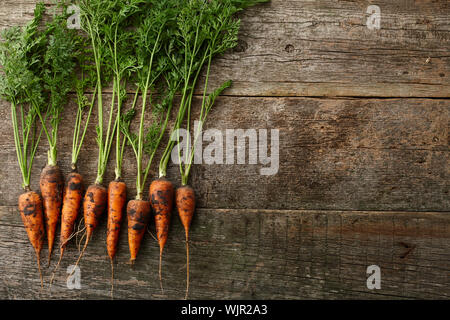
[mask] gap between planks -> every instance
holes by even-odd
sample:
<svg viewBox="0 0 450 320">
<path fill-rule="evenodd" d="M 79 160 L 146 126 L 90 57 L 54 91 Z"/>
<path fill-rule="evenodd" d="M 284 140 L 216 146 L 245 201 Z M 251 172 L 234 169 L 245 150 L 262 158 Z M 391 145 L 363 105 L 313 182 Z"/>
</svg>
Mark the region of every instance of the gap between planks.
<svg viewBox="0 0 450 320">
<path fill-rule="evenodd" d="M 421 215 L 426 217 L 433 216 L 450 220 L 450 211 L 435 211 L 395 210 L 359 210 L 337 209 L 269 209 L 247 208 L 217 208 L 199 207 L 195 209 L 201 212 L 202 211 L 212 211 L 226 213 L 237 213 L 245 211 L 246 213 L 253 214 L 264 214 L 277 213 L 283 214 L 287 213 L 298 214 L 321 214 L 325 213 L 330 215 L 353 214 L 389 216 L 394 215 L 408 216 L 413 214 L 415 219 Z M 10 212 L 16 210 L 16 206 L 6 205 L 8 206 L 0 206 L 0 210 L 5 209 Z M 1 221 L 1 214 L 0 216 L 0 225 L 9 226 L 18 226 L 11 224 L 3 224 Z"/>
<path fill-rule="evenodd" d="M 450 100 L 450 96 L 383 96 L 369 96 L 347 95 L 300 95 L 296 94 L 290 95 L 253 95 L 225 94 L 227 93 L 219 95 L 219 97 L 240 98 L 260 99 L 265 98 L 298 98 L 317 99 L 321 99 L 325 100 L 329 99 L 336 100 L 348 100 L 352 99 L 359 100 L 381 100 L 416 99 L 443 100 Z M 103 91 L 103 95 L 112 95 L 112 91 L 107 90 Z M 198 98 L 202 98 L 204 94 L 197 93 L 192 96 Z M 94 92 L 92 91 L 87 91 L 83 93 L 91 96 Z M 133 95 L 136 93 L 132 91 L 127 91 L 127 95 Z M 75 92 L 70 91 L 68 95 L 75 95 Z M 177 98 L 181 97 L 178 93 L 174 96 Z M 140 92 L 137 96 L 143 96 Z"/>
</svg>

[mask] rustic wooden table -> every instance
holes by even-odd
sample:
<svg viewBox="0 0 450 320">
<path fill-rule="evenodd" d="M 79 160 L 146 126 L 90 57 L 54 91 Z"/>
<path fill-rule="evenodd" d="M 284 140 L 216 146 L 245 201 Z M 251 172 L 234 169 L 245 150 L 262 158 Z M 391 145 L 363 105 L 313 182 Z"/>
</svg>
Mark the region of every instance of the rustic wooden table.
<svg viewBox="0 0 450 320">
<path fill-rule="evenodd" d="M 234 86 L 220 98 L 207 123 L 207 128 L 230 129 L 279 129 L 279 173 L 272 176 L 261 176 L 258 170 L 264 165 L 195 165 L 190 179 L 198 195 L 198 209 L 191 231 L 191 299 L 202 299 L 405 298 L 450 298 L 449 114 L 450 110 L 450 1 L 370 0 L 337 1 L 333 0 L 273 0 L 242 13 L 242 29 L 238 47 L 214 62 L 212 87 L 227 79 L 234 79 Z M 16 206 L 21 182 L 13 143 L 9 104 L 0 102 L 0 295 L 1 299 L 46 298 L 79 299 L 110 298 L 110 267 L 105 247 L 106 224 L 103 220 L 81 263 L 81 289 L 68 289 L 66 282 L 66 268 L 76 260 L 79 251 L 73 243 L 69 248 L 51 291 L 41 290 L 33 250 L 29 243 Z M 163 261 L 164 293 L 159 288 L 157 243 L 147 235 L 134 269 L 129 266 L 126 231 L 123 227 L 115 272 L 115 297 L 129 299 L 177 299 L 185 297 L 185 257 L 184 236 L 179 221 L 175 216 Z M 34 8 L 35 0 L 0 0 L 0 28 L 23 24 L 30 19 Z M 80 161 L 79 169 L 89 185 L 95 179 L 96 151 L 92 124 Z M 69 171 L 73 111 L 67 110 L 60 141 L 60 164 L 65 174 Z M 46 144 L 42 141 L 34 167 L 32 187 L 38 191 L 38 175 L 46 160 Z M 380 266 L 381 289 L 368 289 L 366 268 L 372 265 Z M 124 176 L 132 195 L 135 167 L 131 153 L 127 153 L 124 165 Z M 380 10 L 380 29 L 376 28 L 377 14 L 368 13 L 368 6 L 376 4 Z M 179 182 L 176 165 L 172 165 L 168 174 Z M 52 269 L 44 269 L 45 283 L 49 281 Z M 105 181 L 113 179 L 112 163 Z"/>
</svg>

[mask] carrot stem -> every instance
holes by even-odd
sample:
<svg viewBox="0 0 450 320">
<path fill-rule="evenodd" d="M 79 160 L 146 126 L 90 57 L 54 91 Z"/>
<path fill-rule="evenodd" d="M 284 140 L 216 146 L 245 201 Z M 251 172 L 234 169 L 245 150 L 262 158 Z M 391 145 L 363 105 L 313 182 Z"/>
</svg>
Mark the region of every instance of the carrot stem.
<svg viewBox="0 0 450 320">
<path fill-rule="evenodd" d="M 74 139 L 72 151 L 72 165 L 76 165 L 81 148 L 84 141 L 90 119 L 92 112 L 95 100 L 97 88 L 96 84 L 89 107 L 89 109 L 83 131 L 80 140 L 79 137 L 81 126 L 81 121 L 82 111 L 79 105 L 79 108 L 77 112 L 77 117 L 79 114 L 79 120 L 76 124 L 74 135 Z M 76 135 L 76 139 L 75 141 L 75 137 Z"/>
</svg>

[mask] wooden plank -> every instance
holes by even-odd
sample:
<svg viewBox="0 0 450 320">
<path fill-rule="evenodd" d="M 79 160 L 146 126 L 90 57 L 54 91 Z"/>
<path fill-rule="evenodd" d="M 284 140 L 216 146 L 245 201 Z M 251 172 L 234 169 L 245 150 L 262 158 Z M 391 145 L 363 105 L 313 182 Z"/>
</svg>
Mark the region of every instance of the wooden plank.
<svg viewBox="0 0 450 320">
<path fill-rule="evenodd" d="M 193 223 L 191 237 L 191 299 L 345 299 L 349 298 L 382 299 L 416 298 L 431 299 L 449 299 L 450 285 L 448 274 L 450 270 L 450 214 L 446 213 L 305 211 L 206 209 L 198 209 Z M 74 243 L 70 244 L 50 294 L 47 287 L 52 269 L 44 268 L 45 288 L 41 290 L 34 255 L 15 207 L 0 207 L 0 254 L 9 259 L 0 259 L 0 299 L 28 299 L 47 298 L 70 299 L 108 299 L 110 292 L 110 267 L 105 248 L 105 220 L 99 227 L 81 263 L 81 289 L 68 289 L 66 283 L 66 269 L 76 260 L 77 250 Z M 185 256 L 182 226 L 175 217 L 163 261 L 164 294 L 159 288 L 157 243 L 147 234 L 134 269 L 130 269 L 126 233 L 126 228 L 122 228 L 116 267 L 115 297 L 127 299 L 183 299 L 185 287 Z M 368 290 L 366 283 L 367 279 L 366 268 L 371 265 L 379 265 L 381 272 L 381 290 Z M 414 247 L 406 257 L 407 246 Z"/>
<path fill-rule="evenodd" d="M 229 78 L 236 80 L 234 94 L 276 96 L 344 96 L 429 97 L 448 97 L 450 93 L 449 69 L 450 25 L 447 18 L 450 8 L 447 1 L 382 1 L 373 3 L 365 1 L 294 1 L 276 0 L 260 7 L 254 8 L 243 14 L 241 43 L 233 54 L 226 55 L 215 63 L 212 74 L 218 79 Z M 379 5 L 381 12 L 381 30 L 369 30 L 365 24 L 368 18 L 367 9 L 370 4 Z"/>
<path fill-rule="evenodd" d="M 450 100 L 422 99 L 341 99 L 291 98 L 251 98 L 221 97 L 210 115 L 205 129 L 217 128 L 223 135 L 224 149 L 226 145 L 226 129 L 269 129 L 269 147 L 270 143 L 270 129 L 279 129 L 279 171 L 275 176 L 262 176 L 260 170 L 270 165 L 249 164 L 249 152 L 254 153 L 259 150 L 246 144 L 246 164 L 226 164 L 224 151 L 224 164 L 203 165 L 193 165 L 191 183 L 196 190 L 199 207 L 216 208 L 371 210 L 438 211 L 449 211 L 449 122 Z M 0 109 L 0 158 L 4 159 L 1 168 L 0 203 L 4 205 L 15 205 L 20 191 L 20 179 L 9 117 L 9 108 L 2 101 Z M 94 126 L 96 122 L 94 113 L 84 148 L 80 156 L 79 170 L 85 177 L 86 185 L 95 181 L 97 148 L 95 141 Z M 70 106 L 65 112 L 59 144 L 60 163 L 65 175 L 69 172 L 72 128 L 75 108 Z M 134 196 L 135 159 L 129 149 L 125 155 L 123 177 L 130 189 L 129 196 Z M 46 143 L 43 137 L 36 159 L 32 176 L 32 187 L 37 190 L 39 173 L 46 161 Z M 168 175 L 176 184 L 180 182 L 177 164 L 170 163 Z M 105 183 L 113 179 L 114 153 L 113 151 Z M 159 157 L 154 164 L 151 178 L 155 176 Z M 198 110 L 199 100 L 195 101 L 195 110 Z M 204 149 L 211 142 L 205 142 Z"/>
<path fill-rule="evenodd" d="M 212 71 L 211 87 L 216 87 L 226 79 L 234 79 L 234 86 L 225 94 L 252 96 L 348 96 L 381 97 L 450 97 L 450 24 L 449 20 L 450 6 L 447 0 L 431 1 L 399 1 L 381 0 L 374 3 L 365 0 L 349 1 L 322 0 L 318 1 L 298 0 L 272 0 L 271 2 L 248 10 L 241 14 L 242 28 L 238 47 L 215 61 Z M 3 0 L 0 12 L 0 28 L 23 24 L 31 18 L 35 0 Z M 366 24 L 368 18 L 367 9 L 370 4 L 377 4 L 381 11 L 381 29 L 370 30 Z"/>
<path fill-rule="evenodd" d="M 267 165 L 194 165 L 190 180 L 197 193 L 199 208 L 192 227 L 191 252 L 191 299 L 240 299 L 365 298 L 372 299 L 399 298 L 449 299 L 450 295 L 449 276 L 449 141 L 450 73 L 450 3 L 446 1 L 389 1 L 274 0 L 241 14 L 242 29 L 238 47 L 215 61 L 212 72 L 211 87 L 217 87 L 223 80 L 234 79 L 234 86 L 219 99 L 205 128 L 218 128 L 224 135 L 227 129 L 280 129 L 280 169 L 275 176 L 262 176 L 259 170 Z M 0 101 L 0 255 L 7 258 L 0 259 L 0 299 L 48 298 L 69 299 L 109 299 L 110 267 L 105 248 L 106 224 L 104 218 L 81 264 L 81 290 L 69 290 L 66 285 L 66 269 L 79 255 L 72 242 L 51 291 L 41 290 L 33 253 L 16 208 L 20 179 L 13 142 L 8 103 Z M 147 234 L 135 270 L 128 265 L 126 230 L 122 230 L 116 269 L 116 299 L 180 299 L 184 297 L 185 265 L 184 234 L 175 216 L 163 261 L 164 293 L 159 290 L 157 243 Z M 0 28 L 23 24 L 31 18 L 35 0 L 3 0 L 0 9 Z M 94 136 L 95 113 L 79 165 L 88 185 L 95 180 L 97 151 Z M 69 168 L 74 109 L 72 104 L 65 113 L 59 140 L 60 163 L 65 175 Z M 124 162 L 124 178 L 129 188 L 129 198 L 133 197 L 135 169 L 133 154 L 128 149 Z M 381 30 L 368 30 L 366 9 L 372 3 L 381 8 Z M 381 290 L 368 290 L 366 269 L 370 264 L 381 267 Z M 39 172 L 46 162 L 46 144 L 43 138 L 34 166 L 32 187 L 37 191 Z M 177 165 L 170 164 L 169 177 L 178 184 Z M 112 160 L 105 181 L 113 179 Z M 50 279 L 51 269 L 44 269 L 46 285 Z M 415 97 L 407 99 L 392 99 L 388 97 Z"/>
</svg>

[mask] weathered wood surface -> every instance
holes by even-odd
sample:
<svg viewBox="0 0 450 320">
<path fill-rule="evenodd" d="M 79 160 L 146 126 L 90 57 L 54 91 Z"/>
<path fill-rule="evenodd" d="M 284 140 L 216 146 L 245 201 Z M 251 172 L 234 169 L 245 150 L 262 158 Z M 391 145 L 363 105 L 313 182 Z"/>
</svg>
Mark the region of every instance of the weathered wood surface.
<svg viewBox="0 0 450 320">
<path fill-rule="evenodd" d="M 254 149 L 246 152 L 246 164 L 202 165 L 194 165 L 190 183 L 196 187 L 199 207 L 216 208 L 309 209 L 365 210 L 445 211 L 450 211 L 449 182 L 449 168 L 448 123 L 450 108 L 450 100 L 418 99 L 342 99 L 336 100 L 308 98 L 250 98 L 220 97 L 204 128 L 217 128 L 223 133 L 225 142 L 226 129 L 279 129 L 279 172 L 272 176 L 261 176 L 260 169 L 269 165 L 248 165 L 249 152 L 258 152 Z M 0 191 L 0 204 L 14 205 L 20 192 L 19 172 L 13 142 L 10 138 L 12 130 L 8 117 L 10 109 L 2 101 L 0 114 L 2 121 L 0 128 L 0 157 L 7 160 L 0 169 L 3 181 Z M 79 162 L 79 170 L 85 177 L 86 184 L 94 183 L 96 177 L 97 155 L 94 126 L 97 118 L 92 118 L 91 126 Z M 60 162 L 65 174 L 69 172 L 71 144 L 75 107 L 65 113 L 61 127 L 65 130 L 59 141 Z M 129 150 L 125 157 L 123 178 L 130 189 L 130 198 L 134 195 L 136 165 L 133 152 Z M 37 190 L 39 173 L 46 163 L 46 142 L 43 138 L 34 167 L 32 186 Z M 170 163 L 169 175 L 176 183 L 180 181 L 177 165 Z M 114 179 L 114 150 L 105 182 Z M 154 161 L 153 172 L 157 170 L 158 161 Z M 204 142 L 205 147 L 211 142 Z"/>
<path fill-rule="evenodd" d="M 374 1 L 359 0 L 351 1 L 320 0 L 316 1 L 271 0 L 271 2 L 248 10 L 242 14 L 242 28 L 239 45 L 235 50 L 216 60 L 212 69 L 211 86 L 216 87 L 226 79 L 234 79 L 235 85 L 226 94 L 253 96 L 361 96 L 404 97 L 450 97 L 450 6 L 448 1 L 415 1 L 411 0 L 397 1 L 386 0 Z M 23 24 L 31 18 L 35 0 L 2 0 L 0 12 L 0 28 Z M 381 30 L 369 30 L 366 24 L 368 18 L 367 7 L 372 4 L 378 5 L 381 10 Z"/>
<path fill-rule="evenodd" d="M 449 101 L 429 99 L 379 99 L 245 98 L 221 97 L 210 118 L 208 128 L 280 128 L 280 172 L 274 176 L 264 177 L 259 175 L 260 165 L 212 165 L 194 166 L 191 179 L 199 199 L 198 216 L 193 224 L 192 255 L 192 298 L 446 298 L 450 296 L 448 281 L 450 250 L 448 213 L 334 211 L 339 210 L 370 210 L 449 211 L 448 146 L 448 123 Z M 1 158 L 6 160 L 0 170 L 3 179 L 0 187 L 2 208 L 0 230 L 2 262 L 0 273 L 4 285 L 0 295 L 9 298 L 50 298 L 48 292 L 40 293 L 33 254 L 14 205 L 19 194 L 16 159 L 10 139 L 3 138 L 0 147 Z M 165 295 L 158 290 L 156 243 L 148 236 L 135 271 L 129 270 L 126 234 L 122 231 L 120 253 L 118 258 L 116 298 L 182 298 L 184 287 L 184 256 L 183 235 L 177 218 L 175 218 L 164 261 Z M 73 291 L 66 288 L 64 270 L 76 260 L 76 248 L 72 246 L 58 275 L 52 298 L 107 298 L 109 294 L 109 268 L 105 248 L 105 224 L 104 220 L 82 263 L 82 290 Z M 86 177 L 86 184 L 95 180 L 96 149 L 91 131 L 80 159 L 80 170 Z M 380 265 L 383 274 L 382 291 L 368 291 L 365 282 L 365 268 L 372 264 Z M 134 194 L 133 179 L 135 168 L 132 155 L 127 153 L 124 167 L 124 178 L 130 188 L 130 197 Z M 68 133 L 60 138 L 61 166 L 68 173 L 70 137 Z M 34 177 L 38 177 L 40 168 L 45 164 L 45 142 L 36 161 Z M 0 127 L 1 137 L 9 136 L 10 126 L 7 120 Z M 178 181 L 177 167 L 172 164 L 168 175 Z M 329 209 L 333 211 L 301 211 L 280 209 Z M 400 257 L 409 250 L 407 246 L 416 246 L 407 259 Z M 112 178 L 112 167 L 106 181 Z M 46 271 L 47 284 L 51 274 Z M 64 119 L 73 118 L 69 112 Z M 252 105 L 255 109 L 241 109 Z"/>
<path fill-rule="evenodd" d="M 450 240 L 450 216 L 446 213 L 431 213 L 369 212 L 264 210 L 200 209 L 197 213 L 191 236 L 191 284 L 190 297 L 194 299 L 286 299 L 357 298 L 380 299 L 418 298 L 450 299 Z M 70 244 L 50 294 L 47 286 L 41 291 L 33 252 L 26 239 L 26 235 L 15 207 L 0 207 L 0 251 L 9 258 L 0 260 L 0 297 L 5 298 L 28 298 L 109 299 L 110 268 L 105 245 L 106 231 L 104 222 L 99 228 L 81 263 L 81 290 L 69 290 L 66 285 L 67 267 L 77 259 L 77 248 Z M 130 269 L 125 229 L 123 227 L 115 271 L 115 297 L 127 299 L 180 299 L 184 297 L 185 257 L 182 226 L 175 218 L 164 256 L 163 265 L 164 293 L 159 289 L 157 243 L 147 234 L 134 269 Z M 366 268 L 371 265 L 378 265 L 381 270 L 381 290 L 368 290 L 366 283 L 367 279 Z M 46 285 L 52 270 L 44 269 Z"/>
<path fill-rule="evenodd" d="M 218 101 L 205 127 L 219 129 L 224 135 L 227 129 L 280 129 L 279 172 L 273 176 L 261 176 L 259 170 L 267 165 L 194 165 L 190 180 L 197 193 L 199 210 L 192 226 L 191 271 L 191 298 L 297 299 L 302 298 L 449 298 L 450 245 L 449 236 L 450 199 L 449 195 L 450 29 L 450 5 L 448 1 L 388 1 L 274 0 L 242 14 L 242 30 L 238 48 L 214 61 L 212 87 L 229 78 L 235 83 Z M 21 299 L 55 298 L 76 299 L 109 298 L 110 268 L 105 249 L 105 219 L 94 237 L 81 264 L 82 290 L 68 290 L 65 281 L 67 265 L 74 264 L 78 251 L 72 242 L 50 293 L 40 289 L 34 255 L 16 209 L 17 198 L 20 192 L 20 177 L 12 137 L 9 105 L 1 100 L 0 108 L 0 298 Z M 164 258 L 164 294 L 159 290 L 157 245 L 147 234 L 134 271 L 129 269 L 126 230 L 122 231 L 116 270 L 115 298 L 140 299 L 184 298 L 185 251 L 181 226 L 175 215 Z M 0 28 L 21 24 L 30 19 L 36 0 L 0 0 Z M 79 168 L 89 185 L 95 180 L 97 151 L 93 133 L 96 117 L 95 111 L 89 133 L 80 157 Z M 74 108 L 65 111 L 59 143 L 60 163 L 65 175 L 69 170 Z M 366 269 L 372 263 L 381 267 L 382 290 L 367 290 Z M 381 30 L 369 30 L 366 26 L 367 8 L 371 3 L 381 7 Z M 129 150 L 124 159 L 124 178 L 130 188 L 129 197 L 134 195 L 135 163 Z M 33 170 L 32 188 L 37 191 L 39 173 L 46 160 L 46 143 L 43 137 Z M 180 181 L 177 167 L 171 163 L 168 175 L 176 182 Z M 105 181 L 113 179 L 112 160 Z M 51 271 L 44 270 L 47 285 Z"/>
</svg>

